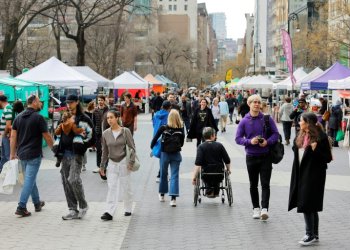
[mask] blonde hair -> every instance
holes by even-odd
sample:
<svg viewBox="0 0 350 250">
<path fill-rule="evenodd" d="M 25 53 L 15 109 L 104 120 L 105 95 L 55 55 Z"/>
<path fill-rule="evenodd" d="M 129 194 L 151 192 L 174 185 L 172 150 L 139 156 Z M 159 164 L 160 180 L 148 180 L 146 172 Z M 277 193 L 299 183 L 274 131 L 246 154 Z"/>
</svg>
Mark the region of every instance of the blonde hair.
<svg viewBox="0 0 350 250">
<path fill-rule="evenodd" d="M 183 126 L 183 125 L 179 112 L 175 109 L 171 109 L 171 110 L 168 116 L 167 125 L 172 128 L 182 128 Z"/>
<path fill-rule="evenodd" d="M 221 96 L 220 101 L 223 102 L 225 101 L 225 97 L 223 96 Z"/>
<path fill-rule="evenodd" d="M 255 94 L 250 96 L 249 95 L 247 102 L 248 106 L 249 105 L 254 101 L 258 101 L 261 102 L 262 101 L 260 96 Z"/>
<path fill-rule="evenodd" d="M 265 101 L 261 103 L 261 110 L 264 112 L 267 107 L 267 103 Z"/>
</svg>

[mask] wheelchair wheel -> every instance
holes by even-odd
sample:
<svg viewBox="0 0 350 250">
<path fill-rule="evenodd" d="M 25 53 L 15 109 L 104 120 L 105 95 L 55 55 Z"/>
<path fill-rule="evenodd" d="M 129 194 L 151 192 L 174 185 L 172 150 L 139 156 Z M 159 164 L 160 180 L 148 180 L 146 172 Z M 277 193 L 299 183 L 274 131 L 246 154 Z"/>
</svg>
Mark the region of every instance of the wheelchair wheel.
<svg viewBox="0 0 350 250">
<path fill-rule="evenodd" d="M 231 206 L 233 202 L 233 198 L 232 189 L 231 182 L 229 176 L 227 176 L 227 187 L 226 189 L 228 202 L 229 204 L 229 206 Z"/>
<path fill-rule="evenodd" d="M 199 191 L 197 186 L 195 186 L 194 189 L 194 206 L 197 206 L 198 199 L 199 195 Z"/>
</svg>

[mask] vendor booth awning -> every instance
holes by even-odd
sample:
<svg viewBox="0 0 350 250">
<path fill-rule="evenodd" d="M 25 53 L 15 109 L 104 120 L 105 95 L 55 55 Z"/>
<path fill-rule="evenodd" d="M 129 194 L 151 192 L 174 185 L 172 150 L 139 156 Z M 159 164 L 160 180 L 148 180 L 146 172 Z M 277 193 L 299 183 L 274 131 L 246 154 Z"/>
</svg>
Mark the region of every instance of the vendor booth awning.
<svg viewBox="0 0 350 250">
<path fill-rule="evenodd" d="M 293 84 L 290 76 L 287 78 L 277 83 L 276 86 L 277 89 L 281 89 L 292 90 L 292 88 L 297 89 L 301 88 L 300 87 L 300 83 L 298 83 L 298 80 L 300 80 L 306 76 L 307 76 L 307 73 L 302 69 L 304 68 L 298 68 L 293 74 L 297 82 L 296 82 L 293 87 Z"/>
<path fill-rule="evenodd" d="M 75 87 L 85 87 L 97 89 L 98 85 L 97 82 L 78 72 L 64 63 L 59 60 L 55 57 L 51 57 L 51 58 L 35 67 L 24 73 L 16 77 L 18 79 L 30 81 L 34 81 L 43 83 L 48 84 L 56 88 Z"/>
<path fill-rule="evenodd" d="M 245 89 L 262 88 L 271 88 L 271 90 L 273 86 L 273 82 L 270 80 L 269 80 L 267 76 L 259 75 L 258 76 L 254 76 L 249 79 L 243 83 L 242 82 L 242 87 Z"/>
<path fill-rule="evenodd" d="M 140 76 L 135 72 L 130 72 L 126 71 L 112 80 L 114 87 L 114 89 L 147 89 L 148 87 L 148 82 L 146 81 Z"/>
<path fill-rule="evenodd" d="M 328 88 L 328 81 L 331 80 L 336 80 L 343 79 L 350 76 L 350 69 L 342 65 L 338 62 L 336 62 L 329 68 L 320 75 L 317 77 L 313 79 L 308 82 L 302 82 L 301 85 L 301 89 L 304 90 L 327 90 Z"/>
<path fill-rule="evenodd" d="M 109 80 L 96 72 L 88 66 L 72 66 L 72 68 L 80 73 L 85 76 L 95 81 L 98 85 L 98 87 L 111 88 L 113 87 L 113 83 Z"/>
</svg>

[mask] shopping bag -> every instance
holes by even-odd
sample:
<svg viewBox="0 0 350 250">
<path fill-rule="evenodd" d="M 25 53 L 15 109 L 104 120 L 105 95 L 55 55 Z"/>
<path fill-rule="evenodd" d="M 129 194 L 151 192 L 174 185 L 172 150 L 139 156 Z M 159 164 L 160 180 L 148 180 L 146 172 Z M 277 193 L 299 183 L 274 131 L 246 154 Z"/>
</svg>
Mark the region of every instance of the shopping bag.
<svg viewBox="0 0 350 250">
<path fill-rule="evenodd" d="M 345 132 L 344 134 L 343 130 L 339 129 L 337 132 L 336 137 L 336 141 L 338 142 L 344 140 Z"/>
</svg>

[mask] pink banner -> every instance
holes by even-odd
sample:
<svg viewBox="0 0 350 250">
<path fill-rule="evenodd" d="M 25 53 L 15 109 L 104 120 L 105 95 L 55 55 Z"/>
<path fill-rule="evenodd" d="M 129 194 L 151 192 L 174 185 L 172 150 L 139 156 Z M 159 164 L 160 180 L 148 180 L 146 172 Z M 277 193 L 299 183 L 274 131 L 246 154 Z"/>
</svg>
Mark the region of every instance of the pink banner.
<svg viewBox="0 0 350 250">
<path fill-rule="evenodd" d="M 282 29 L 281 31 L 282 35 L 282 43 L 283 47 L 284 55 L 286 59 L 288 70 L 290 74 L 291 80 L 294 86 L 296 80 L 293 74 L 293 57 L 292 44 L 291 39 L 289 34 L 286 30 Z"/>
</svg>

